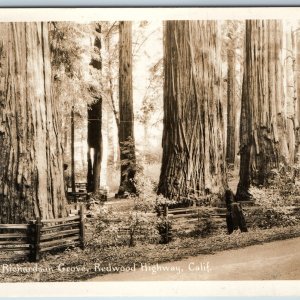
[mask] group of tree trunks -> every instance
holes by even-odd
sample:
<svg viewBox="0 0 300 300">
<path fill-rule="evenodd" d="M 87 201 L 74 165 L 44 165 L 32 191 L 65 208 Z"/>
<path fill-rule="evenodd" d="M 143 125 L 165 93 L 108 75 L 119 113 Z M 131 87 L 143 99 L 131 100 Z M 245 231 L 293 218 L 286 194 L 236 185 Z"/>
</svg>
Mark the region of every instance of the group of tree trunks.
<svg viewBox="0 0 300 300">
<path fill-rule="evenodd" d="M 58 121 L 58 103 L 54 97 L 47 23 L 0 23 L 0 150 L 0 223 L 17 223 L 40 217 L 44 219 L 62 217 L 65 213 L 66 200 L 64 188 L 61 131 Z M 230 131 L 225 138 L 225 108 L 222 97 L 221 44 L 219 25 L 217 21 L 166 21 L 164 27 L 164 105 L 163 154 L 158 193 L 168 198 L 177 199 L 184 197 L 212 194 L 224 195 L 227 185 L 226 161 L 232 163 L 237 152 L 234 147 L 236 136 Z M 287 101 L 283 79 L 291 82 L 290 74 L 284 72 L 282 59 L 283 39 L 282 21 L 272 20 L 246 20 L 244 71 L 241 102 L 240 134 L 240 179 L 237 192 L 238 200 L 247 200 L 251 183 L 259 185 L 265 184 L 272 169 L 278 169 L 280 164 L 287 165 L 297 160 L 299 141 L 299 106 L 292 94 Z M 119 197 L 127 193 L 135 193 L 134 177 L 136 168 L 132 84 L 132 22 L 119 22 L 119 111 L 118 134 L 120 149 L 121 171 Z M 102 147 L 101 127 L 102 113 L 102 98 L 96 96 L 88 111 L 88 191 L 95 192 L 99 189 Z M 228 78 L 227 123 L 235 128 L 234 101 L 235 77 L 234 66 L 236 57 L 228 50 Z M 97 54 L 92 57 L 90 65 L 101 72 L 101 27 L 98 23 L 95 29 L 94 44 Z M 293 101 L 291 112 L 287 113 L 288 101 Z M 299 94 L 299 88 L 294 90 Z"/>
</svg>

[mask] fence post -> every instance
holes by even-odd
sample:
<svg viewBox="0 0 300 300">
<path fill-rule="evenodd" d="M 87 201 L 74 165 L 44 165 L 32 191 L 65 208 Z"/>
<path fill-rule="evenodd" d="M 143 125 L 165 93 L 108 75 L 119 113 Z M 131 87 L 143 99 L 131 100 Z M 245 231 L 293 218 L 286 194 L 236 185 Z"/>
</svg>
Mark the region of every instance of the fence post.
<svg viewBox="0 0 300 300">
<path fill-rule="evenodd" d="M 168 215 L 168 206 L 166 203 L 164 206 L 164 216 L 167 217 Z"/>
<path fill-rule="evenodd" d="M 35 220 L 37 221 L 30 221 L 28 235 L 29 235 L 30 251 L 30 255 L 29 259 L 31 262 L 35 262 L 39 261 L 40 257 L 40 241 L 42 222 L 41 224 L 41 220 L 39 217 Z"/>
<path fill-rule="evenodd" d="M 35 228 L 36 226 L 35 239 L 35 261 L 39 261 L 40 257 L 40 243 L 41 229 L 42 225 L 40 217 L 38 217 L 36 221 Z"/>
<path fill-rule="evenodd" d="M 29 256 L 29 260 L 30 262 L 34 262 L 34 251 L 35 253 L 34 246 L 35 228 L 35 221 L 33 220 L 32 219 L 29 223 L 27 233 L 28 240 L 29 246 L 29 252 L 30 250 Z"/>
<path fill-rule="evenodd" d="M 197 212 L 197 218 L 198 230 L 200 227 L 200 212 L 198 207 Z"/>
<path fill-rule="evenodd" d="M 81 249 L 84 249 L 85 247 L 85 225 L 84 212 L 84 208 L 82 204 L 80 207 L 80 225 L 79 223 L 80 229 L 80 243 Z"/>
<path fill-rule="evenodd" d="M 166 203 L 164 206 L 164 214 L 163 214 L 165 218 L 166 224 L 165 222 L 166 226 L 166 243 L 169 243 L 169 228 L 168 213 L 168 206 Z"/>
</svg>

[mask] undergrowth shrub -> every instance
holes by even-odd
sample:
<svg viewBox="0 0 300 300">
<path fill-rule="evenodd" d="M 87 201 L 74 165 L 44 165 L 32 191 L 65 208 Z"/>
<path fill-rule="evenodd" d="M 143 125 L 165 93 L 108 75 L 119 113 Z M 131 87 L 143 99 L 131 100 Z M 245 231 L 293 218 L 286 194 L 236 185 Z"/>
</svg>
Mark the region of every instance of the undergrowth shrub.
<svg viewBox="0 0 300 300">
<path fill-rule="evenodd" d="M 252 196 L 255 201 L 255 204 L 259 206 L 259 208 L 249 210 L 245 211 L 246 220 L 250 223 L 252 227 L 266 229 L 271 228 L 277 226 L 287 226 L 296 225 L 298 221 L 292 210 L 290 208 L 292 191 L 289 192 L 289 195 L 285 194 L 285 187 L 276 180 L 277 184 L 274 186 L 270 186 L 267 188 L 263 188 L 251 187 L 250 192 Z"/>
<path fill-rule="evenodd" d="M 292 216 L 286 213 L 287 212 L 283 209 L 274 208 L 260 207 L 262 208 L 255 209 L 245 213 L 247 221 L 250 221 L 253 228 L 269 229 L 269 228 L 281 226 L 283 227 L 296 225 L 298 222 L 295 216 Z"/>
<path fill-rule="evenodd" d="M 219 227 L 216 221 L 211 217 L 210 212 L 203 208 L 204 209 L 199 210 L 199 217 L 195 225 L 194 229 L 191 233 L 192 236 L 202 237 L 202 238 L 210 236 L 214 234 L 219 228 Z"/>
<path fill-rule="evenodd" d="M 173 240 L 172 227 L 172 221 L 162 216 L 160 216 L 157 220 L 156 227 L 160 236 L 159 243 L 164 244 L 166 244 Z"/>
<path fill-rule="evenodd" d="M 123 245 L 134 246 L 136 242 L 147 243 L 157 243 L 160 239 L 160 237 L 157 225 L 157 217 L 153 210 L 155 210 L 157 197 L 155 191 L 155 183 L 149 178 L 143 174 L 143 167 L 136 167 L 137 173 L 134 182 L 137 191 L 137 195 L 133 194 L 129 195 L 127 199 L 124 199 L 124 203 L 120 203 L 120 206 L 115 205 L 107 209 L 106 206 L 99 206 L 96 214 L 91 243 L 103 246 L 103 247 L 108 246 Z"/>
<path fill-rule="evenodd" d="M 267 187 L 274 191 L 278 192 L 276 201 L 283 205 L 291 205 L 295 204 L 295 198 L 300 197 L 300 169 L 298 165 L 293 165 L 295 166 L 289 167 L 282 166 L 277 170 L 275 169 L 271 171 L 271 175 L 268 180 L 268 184 Z"/>
<path fill-rule="evenodd" d="M 291 207 L 296 204 L 300 198 L 299 166 L 288 167 L 281 165 L 279 169 L 271 170 L 268 179 L 266 187 L 256 188 L 258 187 L 251 187 L 250 192 L 256 204 L 259 208 L 250 210 L 245 212 L 246 218 L 251 224 L 254 227 L 265 229 L 277 226 L 289 226 L 296 225 L 299 221 L 299 219 Z"/>
</svg>

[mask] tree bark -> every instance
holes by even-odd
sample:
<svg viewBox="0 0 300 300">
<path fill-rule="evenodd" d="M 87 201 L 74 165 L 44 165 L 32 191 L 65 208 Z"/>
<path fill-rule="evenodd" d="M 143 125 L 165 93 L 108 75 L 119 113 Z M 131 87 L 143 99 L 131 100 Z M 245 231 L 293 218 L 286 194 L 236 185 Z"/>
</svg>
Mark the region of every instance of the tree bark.
<svg viewBox="0 0 300 300">
<path fill-rule="evenodd" d="M 71 184 L 72 192 L 73 192 L 77 191 L 75 189 L 75 132 L 74 107 L 72 107 L 71 112 Z"/>
<path fill-rule="evenodd" d="M 297 111 L 297 96 L 296 73 L 296 50 L 295 39 L 292 26 L 285 21 L 284 30 L 285 34 L 283 38 L 283 53 L 282 57 L 284 69 L 284 100 L 286 116 L 287 141 L 288 151 L 288 161 L 289 165 L 293 165 L 295 161 L 296 155 L 296 139 L 295 130 L 297 127 L 297 122 L 298 124 L 296 109 Z"/>
<path fill-rule="evenodd" d="M 246 200 L 250 196 L 248 190 L 251 183 L 255 185 L 266 185 L 273 169 L 278 169 L 280 163 L 284 164 L 288 164 L 288 151 L 286 133 L 286 119 L 283 101 L 284 97 L 283 92 L 283 79 L 281 59 L 282 43 L 282 26 L 281 21 L 269 20 L 246 20 L 246 48 L 242 97 L 240 133 L 240 153 L 241 157 L 240 172 L 240 180 L 238 186 L 237 195 L 240 200 Z"/>
<path fill-rule="evenodd" d="M 179 199 L 183 197 L 187 197 L 191 194 L 197 195 L 216 194 L 223 195 L 227 184 L 225 156 L 223 113 L 221 87 L 221 62 L 219 31 L 217 21 L 166 21 L 165 26 L 164 55 L 164 107 L 163 154 L 158 193 L 170 199 Z"/>
<path fill-rule="evenodd" d="M 102 150 L 102 157 L 101 168 L 101 172 L 100 179 L 101 177 L 100 186 L 104 188 L 107 186 L 108 161 L 109 146 L 108 144 L 109 124 L 109 111 L 108 107 L 103 108 L 102 123 L 102 145 L 103 143 Z"/>
<path fill-rule="evenodd" d="M 87 192 L 97 192 L 100 186 L 101 161 L 102 159 L 102 135 L 101 131 L 102 127 L 102 98 L 95 96 L 93 104 L 90 105 L 88 109 L 88 132 L 87 136 L 88 148 L 88 157 L 87 188 Z M 99 24 L 97 24 L 95 30 L 94 48 L 95 52 L 91 60 L 90 65 L 97 70 L 101 71 L 102 67 L 101 52 L 101 42 L 100 38 L 101 28 Z M 91 86 L 91 93 L 96 94 L 98 93 Z"/>
<path fill-rule="evenodd" d="M 236 116 L 237 112 L 236 107 L 237 107 L 236 84 L 236 70 L 235 72 L 236 65 L 236 61 L 235 48 L 231 46 L 227 51 L 227 62 L 228 66 L 227 77 L 227 138 L 226 153 L 226 157 L 227 163 L 234 166 L 236 154 L 235 148 L 236 142 Z"/>
<path fill-rule="evenodd" d="M 61 139 L 58 121 L 58 104 L 52 96 L 51 85 L 51 70 L 47 23 L 35 22 L 30 23 L 0 23 L 1 66 L 0 85 L 0 147 L 1 151 L 0 162 L 0 223 L 22 223 L 38 217 L 45 219 L 61 217 L 66 214 L 65 207 L 66 203 L 64 187 L 62 153 Z"/>
<path fill-rule="evenodd" d="M 295 70 L 296 68 L 295 76 L 296 96 L 297 98 L 295 110 L 295 145 L 295 161 L 299 166 L 300 164 L 300 32 L 296 30 L 295 37 L 295 48 L 296 56 L 295 63 L 296 65 Z"/>
<path fill-rule="evenodd" d="M 119 22 L 119 133 L 120 156 L 121 166 L 120 185 L 118 193 L 118 196 L 123 196 L 125 192 L 131 193 L 135 193 L 136 191 L 134 180 L 136 169 L 135 144 L 134 133 L 133 95 L 132 86 L 132 23 L 128 21 Z"/>
<path fill-rule="evenodd" d="M 114 66 L 115 64 L 119 65 L 118 57 L 115 57 L 115 47 L 113 43 L 112 45 L 111 37 L 113 33 L 116 21 L 108 29 L 104 40 L 105 50 L 104 54 L 106 54 L 105 58 L 106 64 L 105 73 L 105 77 L 107 96 L 109 100 L 110 108 L 107 112 L 108 124 L 108 161 L 113 163 L 113 167 L 116 169 L 119 168 L 120 163 L 119 161 L 120 157 L 119 150 L 118 134 L 119 128 L 119 110 L 117 101 L 115 95 L 115 80 L 116 76 L 114 70 Z"/>
<path fill-rule="evenodd" d="M 100 183 L 101 162 L 102 154 L 102 136 L 101 132 L 102 124 L 102 98 L 97 98 L 88 111 L 88 167 L 87 184 L 87 188 L 88 192 L 95 192 L 99 189 Z"/>
</svg>

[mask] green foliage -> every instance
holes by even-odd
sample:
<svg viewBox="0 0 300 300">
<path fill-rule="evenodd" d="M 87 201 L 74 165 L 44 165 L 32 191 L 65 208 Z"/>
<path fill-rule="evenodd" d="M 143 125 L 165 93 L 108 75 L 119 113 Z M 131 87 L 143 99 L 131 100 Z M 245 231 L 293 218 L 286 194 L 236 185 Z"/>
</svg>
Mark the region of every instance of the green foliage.
<svg viewBox="0 0 300 300">
<path fill-rule="evenodd" d="M 149 68 L 149 74 L 148 85 L 145 92 L 142 102 L 141 108 L 136 116 L 137 120 L 146 126 L 150 125 L 149 123 L 153 116 L 157 116 L 155 120 L 153 120 L 152 125 L 156 125 L 163 119 L 159 112 L 162 111 L 162 97 L 163 75 L 163 59 L 161 58 Z"/>
<path fill-rule="evenodd" d="M 90 238 L 86 240 L 88 246 L 102 247 L 115 246 L 119 244 L 118 237 L 119 239 L 118 232 L 118 227 L 114 224 L 112 222 L 116 215 L 111 209 L 98 205 L 96 212 L 94 208 L 95 220 L 93 220 L 92 224 L 88 224 L 91 232 Z"/>
<path fill-rule="evenodd" d="M 129 173 L 130 172 L 134 172 L 135 174 L 138 170 L 138 167 L 142 167 L 141 166 L 137 164 L 136 160 L 135 149 L 135 142 L 133 138 L 131 137 L 129 137 L 126 141 L 122 142 L 121 143 L 120 149 L 121 153 L 125 156 L 120 162 L 122 166 L 126 166 L 126 168 L 123 174 L 125 175 Z"/>
<path fill-rule="evenodd" d="M 61 106 L 69 113 L 72 108 L 79 116 L 86 113 L 86 105 L 92 103 L 95 97 L 100 97 L 100 81 L 101 77 L 99 71 L 90 66 L 91 57 L 96 57 L 101 60 L 99 49 L 90 45 L 90 38 L 93 36 L 97 37 L 100 35 L 95 30 L 99 23 L 85 24 L 79 24 L 72 22 L 51 22 L 49 33 L 50 39 L 51 61 L 54 79 L 56 97 L 58 97 Z"/>
<path fill-rule="evenodd" d="M 264 229 L 280 226 L 291 226 L 299 223 L 299 219 L 294 211 L 294 205 L 296 205 L 300 195 L 300 186 L 297 180 L 297 174 L 299 174 L 299 166 L 288 167 L 281 165 L 279 169 L 273 169 L 268 176 L 266 187 L 256 187 L 252 186 L 249 191 L 258 208 L 246 210 L 244 210 L 246 220 L 252 225 L 250 226 Z"/>
<path fill-rule="evenodd" d="M 291 167 L 288 167 L 281 165 L 279 170 L 273 169 L 268 179 L 268 187 L 278 192 L 280 197 L 281 197 L 284 205 L 290 205 L 294 204 L 294 199 L 300 196 L 300 185 L 299 178 L 300 170 L 298 164 Z"/>
<path fill-rule="evenodd" d="M 192 234 L 192 236 L 202 237 L 202 238 L 210 236 L 216 232 L 218 228 L 218 226 L 216 222 L 211 216 L 211 213 L 207 210 L 204 208 L 202 209 L 200 209 L 199 212 L 198 219 L 194 229 L 191 234 Z"/>
<path fill-rule="evenodd" d="M 251 223 L 251 227 L 256 228 L 266 229 L 280 226 L 284 227 L 291 226 L 295 225 L 299 223 L 296 218 L 296 217 L 289 214 L 287 210 L 283 208 L 273 207 L 263 207 L 247 212 L 245 212 L 246 221 L 247 220 Z"/>
<path fill-rule="evenodd" d="M 161 216 L 157 219 L 157 223 L 156 225 L 160 238 L 159 243 L 164 244 L 166 244 L 172 241 L 173 240 L 172 229 L 172 222 L 168 219 L 162 216 Z"/>
<path fill-rule="evenodd" d="M 124 224 L 129 230 L 128 235 L 129 233 L 129 238 L 128 245 L 131 246 L 135 246 L 136 240 L 139 239 L 143 241 L 153 242 L 157 241 L 158 237 L 158 233 L 155 226 L 156 222 L 156 218 L 151 215 L 146 214 L 148 213 L 137 211 L 132 211 L 129 215 L 129 216 L 125 218 L 123 222 Z"/>
<path fill-rule="evenodd" d="M 124 203 L 121 207 L 115 206 L 109 210 L 104 207 L 100 208 L 99 212 L 96 212 L 97 217 L 93 241 L 103 246 L 112 245 L 123 245 L 134 246 L 137 241 L 145 243 L 154 243 L 159 241 L 159 233 L 157 227 L 157 216 L 153 212 L 155 206 L 156 196 L 154 190 L 154 186 L 150 179 L 139 175 L 135 183 L 139 192 L 138 196 L 134 195 L 130 195 L 124 202 L 128 204 L 124 208 Z"/>
<path fill-rule="evenodd" d="M 250 223 L 252 227 L 256 227 L 265 229 L 274 227 L 279 226 L 288 226 L 297 224 L 297 218 L 293 215 L 293 211 L 291 210 L 289 205 L 290 201 L 290 196 L 286 197 L 286 190 L 284 186 L 284 180 L 276 186 L 265 188 L 250 187 L 250 192 L 252 196 L 255 201 L 255 204 L 259 206 L 259 208 L 250 210 L 245 212 L 246 220 Z M 291 190 L 289 193 L 293 193 Z"/>
<path fill-rule="evenodd" d="M 83 55 L 84 49 L 80 45 L 78 41 L 79 39 L 84 37 L 83 27 L 76 24 L 72 22 L 51 22 L 49 33 L 50 39 L 50 48 L 52 56 L 52 64 L 58 71 L 63 66 L 64 71 L 68 77 L 72 77 L 74 73 L 77 69 L 77 63 L 81 58 L 82 53 Z"/>
<path fill-rule="evenodd" d="M 89 244 L 97 245 L 103 247 L 120 245 L 135 246 L 136 242 L 139 241 L 143 243 L 154 243 L 158 241 L 159 236 L 156 227 L 156 217 L 147 213 L 132 209 L 128 212 L 124 213 L 103 208 L 98 214 L 96 220 L 94 223 L 93 234 Z"/>
</svg>

